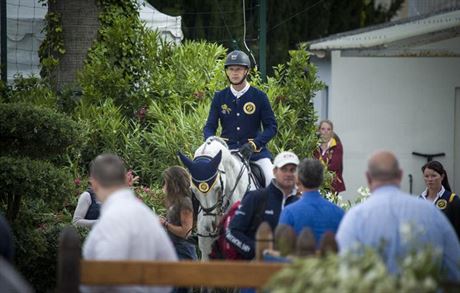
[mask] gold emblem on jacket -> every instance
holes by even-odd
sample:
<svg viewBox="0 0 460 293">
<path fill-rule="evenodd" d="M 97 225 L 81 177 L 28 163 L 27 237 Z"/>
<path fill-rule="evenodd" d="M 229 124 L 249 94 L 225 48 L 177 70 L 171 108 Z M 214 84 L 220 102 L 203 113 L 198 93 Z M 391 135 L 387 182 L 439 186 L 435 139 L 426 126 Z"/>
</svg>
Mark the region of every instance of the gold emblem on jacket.
<svg viewBox="0 0 460 293">
<path fill-rule="evenodd" d="M 442 210 L 446 208 L 447 206 L 447 201 L 443 199 L 441 199 L 437 201 L 436 204 L 437 207 Z"/>
<path fill-rule="evenodd" d="M 256 109 L 256 108 L 255 104 L 251 102 L 248 102 L 244 104 L 243 109 L 246 114 L 250 115 L 254 113 Z"/>
</svg>

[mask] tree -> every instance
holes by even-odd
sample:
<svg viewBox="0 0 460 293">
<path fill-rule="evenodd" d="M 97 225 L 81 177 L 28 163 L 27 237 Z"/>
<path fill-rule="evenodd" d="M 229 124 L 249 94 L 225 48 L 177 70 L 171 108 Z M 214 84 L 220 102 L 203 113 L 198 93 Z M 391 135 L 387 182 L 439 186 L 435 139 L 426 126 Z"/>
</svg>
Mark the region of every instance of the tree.
<svg viewBox="0 0 460 293">
<path fill-rule="evenodd" d="M 332 0 L 300 0 L 284 1 L 268 0 L 267 68 L 269 69 L 278 64 L 285 63 L 289 58 L 288 51 L 297 48 L 299 43 L 327 36 L 333 34 L 363 27 L 388 21 L 396 14 L 404 0 L 392 0 L 389 6 L 376 5 L 374 0 L 352 0 L 348 1 Z M 230 49 L 244 49 L 243 38 L 243 14 L 242 1 L 202 0 L 187 1 L 183 0 L 151 0 L 152 5 L 165 13 L 182 16 L 182 26 L 186 39 L 198 40 L 203 39 L 221 44 Z M 246 42 L 258 59 L 258 0 L 247 1 L 245 2 L 246 20 Z"/>
</svg>

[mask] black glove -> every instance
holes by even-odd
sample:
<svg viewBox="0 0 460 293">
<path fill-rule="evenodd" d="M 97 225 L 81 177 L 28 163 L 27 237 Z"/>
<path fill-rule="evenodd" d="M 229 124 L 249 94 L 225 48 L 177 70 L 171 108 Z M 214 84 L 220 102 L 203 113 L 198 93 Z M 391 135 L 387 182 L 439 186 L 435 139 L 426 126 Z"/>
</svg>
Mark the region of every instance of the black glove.
<svg viewBox="0 0 460 293">
<path fill-rule="evenodd" d="M 253 153 L 255 151 L 252 144 L 248 143 L 245 143 L 244 145 L 240 147 L 239 151 L 241 155 L 242 155 L 244 159 L 249 159 L 249 158 Z"/>
</svg>

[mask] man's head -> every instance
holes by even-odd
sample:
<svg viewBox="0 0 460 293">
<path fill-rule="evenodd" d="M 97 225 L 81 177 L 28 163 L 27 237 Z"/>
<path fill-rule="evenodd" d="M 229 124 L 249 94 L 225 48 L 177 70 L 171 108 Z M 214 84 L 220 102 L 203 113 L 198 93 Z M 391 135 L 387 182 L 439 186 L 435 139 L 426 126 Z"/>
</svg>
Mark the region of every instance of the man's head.
<svg viewBox="0 0 460 293">
<path fill-rule="evenodd" d="M 118 189 L 123 188 L 127 185 L 126 178 L 126 169 L 123 162 L 121 158 L 116 155 L 112 154 L 103 154 L 98 156 L 91 162 L 90 167 L 90 179 L 92 187 L 99 199 L 99 200 L 103 201 L 113 192 Z"/>
<path fill-rule="evenodd" d="M 227 77 L 231 84 L 238 85 L 242 84 L 245 80 L 249 71 L 251 63 L 248 55 L 241 51 L 235 50 L 228 54 L 226 58 L 225 64 L 225 68 Z"/>
<path fill-rule="evenodd" d="M 277 184 L 280 187 L 284 190 L 292 191 L 294 189 L 296 181 L 296 177 L 297 167 L 299 163 L 298 157 L 294 153 L 287 151 L 282 152 L 275 157 L 273 173 Z"/>
<path fill-rule="evenodd" d="M 371 191 L 372 191 L 381 186 L 386 185 L 395 185 L 399 186 L 401 182 L 402 175 L 402 171 L 399 166 L 399 164 L 394 154 L 388 151 L 377 151 L 369 158 L 368 163 L 368 169 L 366 175 L 369 187 Z"/>
<path fill-rule="evenodd" d="M 324 169 L 323 165 L 319 160 L 315 159 L 305 159 L 300 162 L 298 169 L 297 184 L 302 191 L 311 190 L 316 190 L 320 187 L 323 182 L 323 176 Z"/>
</svg>

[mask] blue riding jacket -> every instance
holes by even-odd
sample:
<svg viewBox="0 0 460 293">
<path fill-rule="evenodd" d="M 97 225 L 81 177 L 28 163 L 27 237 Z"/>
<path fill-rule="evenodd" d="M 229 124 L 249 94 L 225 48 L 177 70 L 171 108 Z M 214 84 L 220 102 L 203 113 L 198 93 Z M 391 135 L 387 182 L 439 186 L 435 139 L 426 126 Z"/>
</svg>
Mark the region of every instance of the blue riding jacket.
<svg viewBox="0 0 460 293">
<path fill-rule="evenodd" d="M 298 200 L 300 198 L 293 194 L 289 196 L 285 199 L 282 191 L 275 185 L 273 180 L 267 188 L 251 191 L 247 193 L 242 200 L 240 205 L 234 217 L 231 221 L 226 234 L 226 240 L 232 244 L 245 259 L 252 259 L 255 255 L 255 235 L 257 227 L 253 226 L 253 221 L 257 220 L 255 214 L 258 206 L 263 202 L 265 202 L 265 207 L 263 211 L 262 222 L 267 221 L 274 232 L 274 230 L 278 224 L 279 217 L 283 208 L 284 207 Z"/>
<path fill-rule="evenodd" d="M 232 94 L 230 87 L 216 93 L 212 101 L 207 121 L 203 130 L 205 141 L 208 137 L 216 135 L 219 121 L 222 128 L 221 137 L 225 139 L 230 149 L 238 149 L 247 142 L 251 140 L 255 143 L 258 149 L 252 156 L 251 160 L 255 161 L 264 158 L 271 158 L 271 153 L 267 150 L 266 145 L 277 133 L 277 123 L 272 109 L 266 94 L 254 87 L 250 86 L 248 90 L 241 97 L 237 98 Z"/>
</svg>

